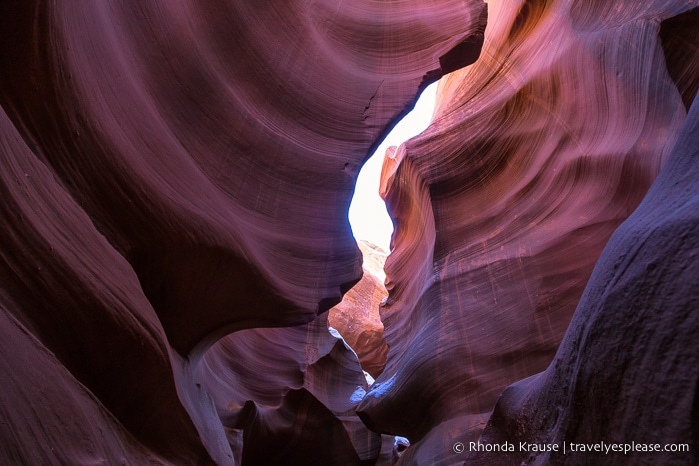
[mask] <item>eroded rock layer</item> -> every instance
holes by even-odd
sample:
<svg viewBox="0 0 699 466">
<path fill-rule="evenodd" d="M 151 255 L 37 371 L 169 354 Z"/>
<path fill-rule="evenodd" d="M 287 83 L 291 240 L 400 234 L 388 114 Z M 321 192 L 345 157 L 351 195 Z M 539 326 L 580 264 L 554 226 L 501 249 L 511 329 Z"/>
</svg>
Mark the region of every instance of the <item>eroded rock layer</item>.
<svg viewBox="0 0 699 466">
<path fill-rule="evenodd" d="M 699 354 L 696 335 L 699 331 L 699 179 L 699 101 L 695 100 L 676 147 L 640 206 L 614 233 L 598 262 L 555 359 L 544 372 L 508 387 L 499 400 L 481 441 L 490 443 L 509 442 L 558 446 L 558 451 L 528 452 L 516 451 L 507 455 L 482 453 L 472 454 L 465 464 L 485 465 L 534 464 L 699 464 Z M 599 444 L 602 440 L 608 445 L 601 451 L 583 451 L 573 444 Z"/>
<path fill-rule="evenodd" d="M 408 437 L 412 444 L 401 459 L 401 464 L 451 464 L 460 459 L 452 449 L 455 442 L 476 441 L 504 387 L 546 369 L 560 343 L 596 261 L 613 231 L 638 206 L 669 154 L 687 113 L 683 104 L 696 90 L 698 64 L 692 44 L 679 38 L 694 28 L 691 15 L 673 25 L 662 22 L 688 11 L 695 2 L 660 2 L 490 1 L 485 43 L 481 57 L 474 65 L 446 76 L 440 83 L 437 106 L 431 126 L 419 136 L 387 152 L 382 175 L 382 191 L 396 228 L 386 268 L 389 298 L 381 313 L 390 350 L 386 368 L 359 407 L 360 417 L 374 430 Z M 611 352 L 625 341 L 621 338 L 600 351 Z M 626 403 L 615 409 L 636 409 Z M 683 44 L 685 52 L 669 45 Z"/>
<path fill-rule="evenodd" d="M 220 356 L 256 364 L 255 354 L 227 354 L 212 346 L 225 335 L 246 329 L 306 325 L 335 304 L 361 276 L 359 256 L 345 216 L 358 169 L 379 137 L 410 106 L 420 87 L 443 74 L 439 59 L 453 49 L 444 66 L 463 66 L 477 58 L 485 25 L 485 4 L 476 0 L 410 2 L 354 1 L 118 1 L 82 2 L 10 0 L 0 3 L 0 303 L 3 326 L 0 462 L 40 464 L 129 463 L 234 464 L 240 436 L 222 427 L 220 402 L 254 402 L 258 415 L 240 420 L 250 439 L 292 435 L 300 447 L 286 452 L 285 462 L 348 464 L 372 456 L 357 438 L 372 436 L 354 420 L 342 420 L 329 390 L 345 382 L 354 391 L 361 371 L 339 354 L 313 363 L 323 365 L 311 384 L 309 369 L 300 371 L 293 348 L 277 364 L 265 353 L 266 369 L 281 374 L 276 386 L 233 385 L 223 397 L 208 392 L 219 381 L 202 379 L 201 359 Z M 298 457 L 329 418 L 335 440 L 323 446 L 327 454 Z M 270 388 L 281 405 L 265 405 Z M 288 342 L 278 341 L 264 351 L 281 351 Z M 346 461 L 333 456 L 349 449 L 354 451 Z M 242 458 L 260 449 L 242 446 Z M 287 372 L 298 380 L 284 388 Z"/>
</svg>

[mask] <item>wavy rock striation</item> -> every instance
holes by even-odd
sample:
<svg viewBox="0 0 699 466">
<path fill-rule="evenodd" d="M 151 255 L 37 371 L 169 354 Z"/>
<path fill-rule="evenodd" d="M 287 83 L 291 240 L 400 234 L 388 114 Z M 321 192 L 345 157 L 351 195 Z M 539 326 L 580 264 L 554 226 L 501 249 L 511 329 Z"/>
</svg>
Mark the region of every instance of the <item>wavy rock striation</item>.
<svg viewBox="0 0 699 466">
<path fill-rule="evenodd" d="M 508 387 L 499 400 L 480 441 L 491 443 L 507 441 L 559 446 L 559 452 L 522 453 L 517 451 L 509 455 L 481 453 L 474 454 L 466 463 L 478 465 L 519 464 L 588 464 L 592 462 L 611 464 L 697 464 L 699 460 L 699 358 L 696 336 L 699 331 L 699 243 L 699 184 L 699 103 L 696 99 L 673 152 L 638 209 L 615 231 L 598 262 L 563 341 L 553 361 L 545 371 Z M 632 451 L 581 452 L 570 444 L 597 444 L 602 441 L 626 449 L 637 443 Z M 658 445 L 661 451 L 648 451 L 649 445 Z M 679 451 L 663 451 L 667 446 Z M 565 442 L 568 446 L 566 454 L 562 451 Z"/>
<path fill-rule="evenodd" d="M 544 370 L 553 359 L 596 261 L 613 231 L 635 210 L 668 157 L 687 114 L 683 102 L 692 101 L 698 81 L 696 51 L 683 37 L 697 25 L 692 12 L 680 17 L 695 2 L 647 2 L 491 1 L 483 52 L 476 64 L 442 78 L 433 122 L 424 133 L 385 154 L 381 189 L 395 223 L 391 254 L 386 263 L 388 302 L 381 312 L 389 351 L 386 368 L 358 408 L 360 416 L 373 430 L 405 436 L 412 442 L 399 464 L 452 464 L 460 458 L 451 446 L 477 440 L 505 386 Z M 599 348 L 600 357 L 593 367 L 602 371 L 604 358 L 626 341 L 620 336 Z M 626 414 L 623 423 L 641 420 L 651 430 L 651 418 L 666 422 L 660 409 L 646 416 Z M 616 410 L 634 410 L 639 397 L 634 401 L 614 400 Z M 684 277 L 670 294 L 690 291 Z M 520 421 L 515 407 L 508 418 L 510 430 Z M 550 412 L 543 397 L 532 408 Z M 587 378 L 579 390 L 601 386 Z M 565 377 L 556 378 L 557 389 L 565 390 Z M 670 390 L 681 390 L 689 385 L 678 382 Z M 588 433 L 599 418 L 591 415 Z M 593 357 L 593 349 L 579 357 Z M 629 385 L 644 383 L 636 377 Z M 593 404 L 594 393 L 584 399 Z"/>
<path fill-rule="evenodd" d="M 2 327 L 1 463 L 234 464 L 240 454 L 250 464 L 270 464 L 262 439 L 295 439 L 284 453 L 285 463 L 348 464 L 372 457 L 374 434 L 340 414 L 352 408 L 345 392 L 365 383 L 354 357 L 338 340 L 301 327 L 287 332 L 249 329 L 309 325 L 317 330 L 316 315 L 334 306 L 361 275 L 359 257 L 345 216 L 359 166 L 397 117 L 408 109 L 420 88 L 454 67 L 469 64 L 479 53 L 485 21 L 485 5 L 479 0 L 384 3 L 377 1 L 153 1 L 47 2 L 10 0 L 0 4 L 0 299 Z M 273 380 L 240 377 L 240 366 L 263 368 Z M 298 356 L 309 338 L 319 345 L 317 356 Z M 319 446 L 310 439 L 329 435 L 335 440 Z M 309 445 L 326 451 L 308 455 Z"/>
<path fill-rule="evenodd" d="M 399 1 L 359 0 L 63 1 L 5 0 L 0 7 L 0 464 L 283 464 L 316 465 L 426 464 L 595 463 L 599 456 L 458 454 L 453 442 L 560 442 L 629 441 L 689 443 L 689 453 L 612 457 L 617 463 L 697 463 L 697 278 L 696 104 L 688 120 L 685 115 L 699 88 L 698 19 L 697 1 L 489 0 L 443 0 Z M 385 344 L 374 333 L 366 344 L 361 331 L 345 331 L 358 353 L 328 330 L 328 311 L 359 281 L 347 299 L 378 306 L 380 283 L 363 274 L 346 215 L 358 167 L 425 85 L 445 74 L 432 124 L 422 135 L 387 153 L 380 187 L 395 221 L 392 253 L 386 261 L 388 298 L 382 310 Z M 359 360 L 380 377 L 370 387 Z"/>
</svg>

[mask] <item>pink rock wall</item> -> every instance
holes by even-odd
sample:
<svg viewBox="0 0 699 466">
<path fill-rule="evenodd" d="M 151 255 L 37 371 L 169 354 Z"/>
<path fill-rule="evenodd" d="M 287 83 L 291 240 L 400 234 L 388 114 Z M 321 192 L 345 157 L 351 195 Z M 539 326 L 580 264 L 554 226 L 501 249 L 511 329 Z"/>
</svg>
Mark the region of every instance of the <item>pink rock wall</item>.
<svg viewBox="0 0 699 466">
<path fill-rule="evenodd" d="M 389 352 L 386 369 L 358 408 L 361 418 L 374 430 L 407 436 L 412 442 L 400 464 L 452 464 L 461 457 L 451 449 L 455 442 L 476 441 L 502 391 L 507 385 L 546 369 L 557 350 L 595 264 L 610 235 L 637 207 L 673 148 L 686 115 L 683 99 L 695 89 L 697 62 L 691 46 L 685 44 L 683 57 L 667 44 L 683 42 L 670 31 L 661 37 L 661 21 L 688 10 L 692 2 L 551 2 L 491 1 L 483 51 L 476 64 L 442 78 L 433 122 L 425 132 L 386 154 L 381 187 L 396 228 L 386 268 L 389 299 L 382 312 Z"/>
<path fill-rule="evenodd" d="M 484 465 L 533 464 L 697 464 L 699 439 L 699 361 L 696 336 L 699 331 L 699 261 L 699 189 L 697 184 L 699 147 L 699 105 L 695 102 L 669 159 L 640 206 L 614 233 L 599 259 L 563 341 L 552 363 L 541 373 L 508 387 L 499 400 L 480 441 L 494 443 L 506 441 L 559 446 L 558 450 L 532 453 L 492 454 L 477 451 L 467 457 L 466 464 Z M 607 443 L 604 451 L 582 452 L 571 444 L 596 444 Z"/>
<path fill-rule="evenodd" d="M 333 455 L 335 445 L 350 445 L 349 463 L 371 456 L 358 438 L 373 436 L 358 422 L 343 423 L 328 391 L 337 385 L 311 390 L 323 380 L 343 382 L 354 392 L 360 368 L 344 365 L 348 351 L 327 360 L 319 376 L 298 368 L 295 353 L 302 338 L 263 350 L 292 352 L 274 367 L 277 386 L 229 386 L 224 397 L 208 391 L 223 390 L 202 367 L 217 357 L 234 358 L 251 368 L 260 363 L 255 354 L 228 354 L 226 335 L 247 329 L 306 325 L 335 304 L 361 276 L 360 260 L 346 217 L 356 173 L 380 135 L 410 106 L 420 87 L 441 76 L 440 58 L 458 46 L 444 66 L 468 65 L 479 53 L 485 21 L 483 2 L 451 0 L 392 4 L 377 1 L 217 2 L 130 1 L 74 2 L 6 1 L 0 5 L 0 186 L 0 302 L 3 312 L 2 416 L 0 462 L 39 464 L 129 463 L 236 464 L 240 436 L 224 428 L 220 402 L 253 403 L 260 416 L 238 416 L 253 439 L 280 438 L 309 420 L 297 449 L 284 450 L 285 463 L 347 464 Z M 324 433 L 340 439 L 309 460 L 308 443 L 324 427 L 323 418 L 335 426 Z M 267 464 L 268 457 L 251 443 L 241 453 L 249 464 Z M 268 390 L 277 390 L 277 406 L 266 406 Z"/>
</svg>

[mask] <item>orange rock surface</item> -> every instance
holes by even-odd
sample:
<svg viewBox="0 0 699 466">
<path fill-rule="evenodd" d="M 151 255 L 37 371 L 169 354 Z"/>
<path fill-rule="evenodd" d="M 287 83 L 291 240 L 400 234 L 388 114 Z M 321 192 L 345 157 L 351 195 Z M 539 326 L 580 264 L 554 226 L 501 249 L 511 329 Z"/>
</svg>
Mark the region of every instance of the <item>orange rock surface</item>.
<svg viewBox="0 0 699 466">
<path fill-rule="evenodd" d="M 343 300 L 329 311 L 328 323 L 339 332 L 356 353 L 363 368 L 374 378 L 378 377 L 385 365 L 388 348 L 383 337 L 384 328 L 379 315 L 379 309 L 382 302 L 388 295 L 383 283 L 385 276 L 383 269 L 387 253 L 376 246 L 360 240 L 358 244 L 364 258 L 363 267 L 363 277 L 355 286 L 344 295 Z"/>
</svg>

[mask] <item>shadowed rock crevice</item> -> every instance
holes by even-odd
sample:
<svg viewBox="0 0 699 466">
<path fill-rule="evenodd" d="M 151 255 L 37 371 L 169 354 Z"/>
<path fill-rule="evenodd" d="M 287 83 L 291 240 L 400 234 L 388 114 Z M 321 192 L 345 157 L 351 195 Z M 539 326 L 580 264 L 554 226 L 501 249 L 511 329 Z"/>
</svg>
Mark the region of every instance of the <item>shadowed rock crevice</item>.
<svg viewBox="0 0 699 466">
<path fill-rule="evenodd" d="M 442 75 L 450 73 L 468 66 L 472 64 L 478 59 L 483 45 L 484 33 L 488 15 L 487 5 L 481 10 L 480 17 L 483 28 L 464 38 L 455 46 L 439 58 L 440 68 L 440 72 Z"/>
<path fill-rule="evenodd" d="M 697 68 L 699 61 L 699 6 L 689 11 L 666 20 L 661 23 L 660 34 L 661 41 L 666 60 L 666 64 L 670 75 L 677 86 L 686 109 L 689 109 L 699 89 L 699 80 L 695 79 L 699 72 Z"/>
<path fill-rule="evenodd" d="M 205 354 L 200 365 L 196 367 L 194 378 L 211 397 L 222 424 L 226 429 L 242 430 L 242 437 L 229 435 L 232 451 L 242 451 L 242 457 L 246 464 L 267 464 L 271 461 L 283 462 L 282 458 L 307 464 L 361 464 L 375 459 L 379 455 L 380 436 L 368 430 L 354 414 L 354 408 L 369 388 L 356 355 L 342 340 L 328 332 L 327 313 L 308 324 L 291 328 L 257 329 L 244 330 L 224 337 Z M 308 455 L 319 442 L 329 445 L 328 451 L 317 455 Z M 281 445 L 276 450 L 269 447 L 277 444 Z"/>
<path fill-rule="evenodd" d="M 244 416 L 231 427 L 243 429 L 244 445 L 242 452 L 242 464 L 272 465 L 277 464 L 301 465 L 314 464 L 371 464 L 372 460 L 364 463 L 360 461 L 340 420 L 304 389 L 287 393 L 280 408 L 259 409 L 253 402 L 246 403 Z M 317 443 L 322 440 L 328 447 L 319 449 Z M 323 432 L 322 439 L 317 433 Z"/>
</svg>

